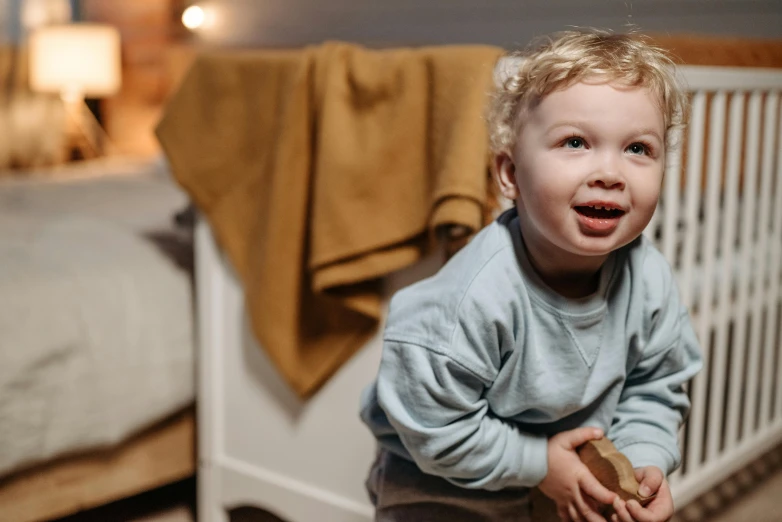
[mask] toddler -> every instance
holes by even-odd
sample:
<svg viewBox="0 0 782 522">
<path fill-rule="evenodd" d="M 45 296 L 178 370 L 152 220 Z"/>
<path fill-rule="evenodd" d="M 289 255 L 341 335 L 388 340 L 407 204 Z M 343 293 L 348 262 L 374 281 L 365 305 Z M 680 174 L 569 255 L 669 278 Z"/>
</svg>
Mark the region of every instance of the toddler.
<svg viewBox="0 0 782 522">
<path fill-rule="evenodd" d="M 555 502 L 560 519 L 569 522 L 600 522 L 599 504 L 614 504 L 614 522 L 663 522 L 673 515 L 673 502 L 665 477 L 681 463 L 677 434 L 690 406 L 683 386 L 702 367 L 698 344 L 685 307 L 681 304 L 670 265 L 642 234 L 656 208 L 672 129 L 682 125 L 687 101 L 670 59 L 640 36 L 591 31 L 561 33 L 526 55 L 513 55 L 506 63 L 514 64 L 493 98 L 489 121 L 494 170 L 502 194 L 516 203 L 482 231 L 434 276 L 401 290 L 391 300 L 378 376 L 362 395 L 361 417 L 378 440 L 379 452 L 366 483 L 379 521 L 528 521 L 528 488 L 537 487 Z M 633 463 L 642 496 L 657 495 L 647 507 L 622 500 L 602 486 L 579 460 L 575 448 L 605 434 Z"/>
</svg>

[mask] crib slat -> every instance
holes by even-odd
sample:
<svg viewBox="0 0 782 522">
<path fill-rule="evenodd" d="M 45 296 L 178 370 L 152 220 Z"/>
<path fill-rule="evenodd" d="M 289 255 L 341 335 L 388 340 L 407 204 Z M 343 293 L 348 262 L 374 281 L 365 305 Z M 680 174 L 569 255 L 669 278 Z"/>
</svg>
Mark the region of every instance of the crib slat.
<svg viewBox="0 0 782 522">
<path fill-rule="evenodd" d="M 726 95 L 724 91 L 720 91 L 711 99 L 706 186 L 705 235 L 701 251 L 701 272 L 699 276 L 701 280 L 697 319 L 697 335 L 703 348 L 704 364 L 708 368 L 710 336 L 714 320 L 713 305 L 713 286 L 714 261 L 717 256 L 716 246 L 719 212 L 719 198 L 722 172 L 723 132 L 725 121 L 725 109 Z M 690 420 L 689 455 L 693 465 L 700 464 L 702 457 L 703 436 L 706 428 L 706 404 L 708 376 L 706 372 L 701 372 L 693 381 L 693 402 Z"/>
<path fill-rule="evenodd" d="M 760 381 L 760 349 L 762 321 L 762 309 L 764 293 L 764 282 L 765 258 L 761 241 L 763 224 L 768 222 L 770 180 L 770 171 L 764 163 L 761 174 L 759 193 L 759 210 L 756 217 L 752 234 L 753 242 L 752 248 L 753 264 L 742 267 L 746 270 L 751 269 L 754 278 L 751 289 L 751 325 L 748 350 L 747 369 L 745 376 L 745 391 L 742 415 L 742 425 L 745 430 L 744 439 L 756 430 L 756 420 L 757 394 Z M 758 152 L 758 143 L 754 143 L 752 147 L 756 156 Z M 764 136 L 764 149 L 767 141 Z"/>
<path fill-rule="evenodd" d="M 701 175 L 703 158 L 704 126 L 706 111 L 706 92 L 700 91 L 693 94 L 691 118 L 689 129 L 686 175 L 684 225 L 684 236 L 682 244 L 682 254 L 678 280 L 684 305 L 691 309 L 693 303 L 692 277 L 699 231 L 698 209 L 700 197 Z"/>
<path fill-rule="evenodd" d="M 702 91 L 693 93 L 691 115 L 689 129 L 686 175 L 684 221 L 684 232 L 678 282 L 681 291 L 683 304 L 691 310 L 693 302 L 692 276 L 699 230 L 698 211 L 700 196 L 701 176 L 703 156 L 703 146 L 705 133 L 704 129 L 706 118 L 706 93 Z M 688 473 L 696 467 L 699 460 L 700 451 L 691 447 L 690 441 L 692 437 L 691 420 L 689 420 L 681 439 L 688 441 L 681 447 L 685 447 L 684 467 Z"/>
<path fill-rule="evenodd" d="M 683 303 L 686 307 L 692 311 L 693 299 L 692 276 L 699 228 L 698 207 L 700 196 L 701 175 L 703 158 L 704 129 L 706 118 L 706 93 L 702 91 L 695 91 L 692 96 L 690 120 L 688 131 L 687 163 L 685 173 L 685 188 L 683 220 L 683 229 L 681 233 L 677 232 L 677 236 L 681 235 L 681 255 L 676 273 Z M 698 459 L 689 456 L 699 454 L 689 447 L 690 430 L 689 419 L 680 436 L 681 446 L 684 450 L 682 471 L 689 471 Z M 688 393 L 692 384 L 688 382 Z"/>
<path fill-rule="evenodd" d="M 775 289 L 774 293 L 775 297 L 774 311 L 779 303 L 779 294 L 780 276 L 779 269 L 782 262 L 782 221 L 782 187 L 782 107 L 778 107 L 778 115 L 777 133 L 778 141 L 776 149 L 777 157 L 776 169 L 777 194 L 775 207 L 776 213 L 772 232 L 772 236 L 775 240 L 772 252 L 771 265 L 772 269 L 776 269 L 772 276 L 772 283 Z M 774 420 L 779 423 L 782 419 L 782 336 L 773 345 L 778 354 L 777 367 L 777 375 L 775 380 L 776 390 Z"/>
<path fill-rule="evenodd" d="M 764 266 L 761 287 L 766 292 L 763 306 L 765 311 L 765 322 L 764 339 L 762 344 L 763 358 L 759 418 L 759 424 L 762 429 L 768 427 L 771 421 L 771 408 L 773 368 L 775 351 L 774 343 L 777 299 L 778 267 L 773 261 L 766 265 L 766 260 L 773 255 L 781 238 L 776 229 L 772 232 L 769 226 L 768 215 L 770 208 L 771 201 L 762 218 L 759 238 L 761 242 Z M 779 94 L 769 94 L 766 100 L 764 127 L 763 155 L 762 166 L 764 178 L 768 177 L 768 192 L 771 193 L 773 183 L 779 195 L 779 180 L 773 181 L 773 169 L 775 158 L 779 151 L 774 149 L 779 97 Z M 777 197 L 773 210 L 773 221 L 776 222 L 779 211 L 780 201 Z"/>
<path fill-rule="evenodd" d="M 661 218 L 662 211 L 662 207 L 658 204 L 649 222 L 643 232 L 643 233 L 653 244 L 656 248 L 660 249 L 660 240 L 657 236 L 656 232 L 658 227 L 658 223 Z"/>
<path fill-rule="evenodd" d="M 725 199 L 721 222 L 722 233 L 720 241 L 720 254 L 719 258 L 721 262 L 718 293 L 719 303 L 717 313 L 715 341 L 712 356 L 713 361 L 709 383 L 709 423 L 707 437 L 706 459 L 711 460 L 717 456 L 720 448 L 724 410 L 724 396 L 727 365 L 727 348 L 728 326 L 731 319 L 731 290 L 733 278 L 733 258 L 735 238 L 739 178 L 742 141 L 742 124 L 745 97 L 744 93 L 739 92 L 732 95 L 730 106 L 727 166 L 723 192 Z M 711 287 L 711 277 L 704 284 Z"/>
<path fill-rule="evenodd" d="M 741 419 L 741 394 L 744 382 L 744 362 L 747 351 L 746 338 L 746 324 L 750 275 L 754 206 L 757 195 L 756 178 L 757 170 L 761 99 L 761 95 L 755 91 L 750 97 L 748 107 L 748 115 L 746 131 L 744 173 L 742 196 L 741 232 L 739 236 L 740 269 L 737 275 L 736 320 L 731 341 L 732 353 L 727 425 L 725 446 L 727 452 L 737 446 Z"/>
<path fill-rule="evenodd" d="M 667 154 L 667 162 L 664 182 L 662 208 L 664 212 L 662 235 L 662 253 L 672 265 L 676 265 L 677 226 L 679 212 L 682 146 L 682 132 L 678 130 L 671 133 L 670 141 L 671 146 Z"/>
</svg>

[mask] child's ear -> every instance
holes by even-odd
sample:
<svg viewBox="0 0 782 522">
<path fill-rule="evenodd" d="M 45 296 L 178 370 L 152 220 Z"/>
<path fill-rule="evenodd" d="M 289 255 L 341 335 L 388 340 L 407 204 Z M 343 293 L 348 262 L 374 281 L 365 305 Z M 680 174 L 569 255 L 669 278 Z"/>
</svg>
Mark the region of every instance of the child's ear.
<svg viewBox="0 0 782 522">
<path fill-rule="evenodd" d="M 494 170 L 501 193 L 508 199 L 515 200 L 519 194 L 519 190 L 516 178 L 516 167 L 513 160 L 509 154 L 503 152 L 494 156 Z"/>
</svg>

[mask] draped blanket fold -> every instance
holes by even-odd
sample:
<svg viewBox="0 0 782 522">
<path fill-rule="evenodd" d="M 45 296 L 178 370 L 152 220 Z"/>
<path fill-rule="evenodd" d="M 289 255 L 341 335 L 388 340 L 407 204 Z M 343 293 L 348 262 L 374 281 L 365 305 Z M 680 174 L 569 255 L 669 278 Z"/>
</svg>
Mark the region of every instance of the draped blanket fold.
<svg viewBox="0 0 782 522">
<path fill-rule="evenodd" d="M 380 280 L 383 276 L 417 262 L 425 254 L 433 236 L 444 231 L 474 232 L 486 223 L 488 148 L 484 115 L 494 67 L 502 49 L 486 46 L 451 46 L 371 50 L 337 41 L 289 51 L 222 51 L 200 55 L 169 102 L 156 131 L 174 175 L 204 215 L 242 283 L 252 331 L 290 386 L 303 398 L 313 394 L 376 330 L 381 314 Z"/>
</svg>

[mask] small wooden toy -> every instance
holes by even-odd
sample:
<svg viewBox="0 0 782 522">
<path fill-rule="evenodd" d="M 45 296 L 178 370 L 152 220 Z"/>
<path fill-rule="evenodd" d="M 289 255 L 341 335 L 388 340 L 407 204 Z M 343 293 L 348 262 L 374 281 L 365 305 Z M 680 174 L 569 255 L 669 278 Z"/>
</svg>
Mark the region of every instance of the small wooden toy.
<svg viewBox="0 0 782 522">
<path fill-rule="evenodd" d="M 578 448 L 577 452 L 582 461 L 598 480 L 609 490 L 616 493 L 625 501 L 635 498 L 643 507 L 653 500 L 654 495 L 647 497 L 641 497 L 638 493 L 639 484 L 635 477 L 633 467 L 625 455 L 618 451 L 611 441 L 605 437 L 598 440 L 589 441 Z M 534 522 L 560 522 L 555 503 L 541 492 L 538 488 L 533 488 L 530 498 L 531 510 L 531 517 Z M 607 519 L 614 513 L 612 505 L 604 505 L 600 511 L 601 515 Z"/>
</svg>

